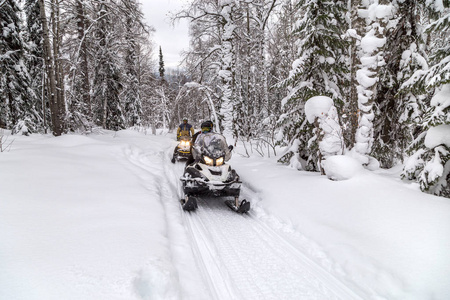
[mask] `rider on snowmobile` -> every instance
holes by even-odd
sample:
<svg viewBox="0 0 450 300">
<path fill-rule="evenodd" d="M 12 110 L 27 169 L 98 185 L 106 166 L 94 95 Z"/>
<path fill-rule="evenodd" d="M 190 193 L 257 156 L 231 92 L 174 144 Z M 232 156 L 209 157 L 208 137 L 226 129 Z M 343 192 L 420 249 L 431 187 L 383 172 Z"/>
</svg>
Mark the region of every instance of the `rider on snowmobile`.
<svg viewBox="0 0 450 300">
<path fill-rule="evenodd" d="M 192 153 L 195 161 L 200 161 L 201 157 L 204 152 L 219 151 L 224 151 L 225 156 L 223 160 L 228 161 L 231 157 L 231 153 L 230 149 L 227 144 L 226 140 L 224 136 L 218 133 L 211 132 L 211 130 L 208 130 L 208 127 L 202 125 L 202 133 L 197 137 L 192 149 Z"/>
<path fill-rule="evenodd" d="M 191 124 L 188 123 L 188 119 L 185 117 L 182 124 L 180 124 L 177 130 L 177 140 L 181 143 L 175 147 L 171 161 L 173 163 L 175 163 L 176 159 L 179 155 L 178 151 L 181 150 L 181 157 L 187 157 L 184 155 L 189 154 L 183 148 L 187 147 L 186 146 L 190 147 L 190 141 L 191 135 L 195 134 L 194 133 L 194 129 Z M 180 147 L 181 144 L 181 149 Z"/>
<path fill-rule="evenodd" d="M 179 125 L 178 129 L 177 130 L 177 139 L 178 141 L 181 137 L 182 136 L 192 136 L 194 133 L 194 129 L 191 124 L 188 123 L 188 119 L 186 118 L 187 117 L 183 118 L 183 123 Z"/>
<path fill-rule="evenodd" d="M 231 158 L 231 154 L 230 150 L 226 144 L 226 140 L 223 136 L 217 133 L 212 132 L 213 125 L 212 121 L 207 120 L 201 124 L 201 130 L 193 135 L 191 143 L 191 154 L 186 163 L 186 167 L 187 166 L 199 160 L 201 156 L 202 149 L 205 145 L 205 141 L 207 143 L 212 140 L 217 140 L 221 143 L 225 143 L 224 146 L 225 152 L 225 160 L 227 161 Z"/>
<path fill-rule="evenodd" d="M 234 147 L 228 145 L 224 136 L 220 134 L 212 132 L 212 121 L 207 121 L 202 123 L 201 128 L 201 132 L 195 134 L 193 138 L 196 142 L 192 144 L 191 155 L 188 159 L 183 175 L 180 179 L 182 181 L 184 197 L 181 200 L 182 208 L 187 211 L 192 211 L 198 208 L 198 199 L 204 197 L 218 197 L 235 198 L 232 200 L 229 199 L 224 202 L 233 210 L 239 213 L 245 213 L 249 211 L 251 203 L 245 200 L 240 201 L 239 198 L 241 183 L 239 176 L 236 172 L 230 165 L 225 163 L 231 158 L 231 151 Z"/>
</svg>

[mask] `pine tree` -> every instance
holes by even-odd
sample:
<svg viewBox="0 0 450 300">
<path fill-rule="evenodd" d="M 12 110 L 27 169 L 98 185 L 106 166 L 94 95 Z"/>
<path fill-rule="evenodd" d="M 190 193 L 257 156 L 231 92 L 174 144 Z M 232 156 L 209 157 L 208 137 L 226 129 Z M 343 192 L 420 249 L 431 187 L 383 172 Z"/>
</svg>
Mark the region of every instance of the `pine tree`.
<svg viewBox="0 0 450 300">
<path fill-rule="evenodd" d="M 429 91 L 433 97 L 429 103 L 421 125 L 422 131 L 409 147 L 408 152 L 410 156 L 405 164 L 402 176 L 418 182 L 422 191 L 450 198 L 450 146 L 446 137 L 450 131 L 450 78 L 450 43 L 449 39 L 450 27 L 450 4 L 447 0 L 444 5 L 431 5 L 433 16 L 442 15 L 428 26 L 427 33 L 434 38 L 434 49 L 431 59 L 431 66 L 427 71 L 419 70 L 411 77 L 410 81 L 405 83 L 402 88 L 423 91 Z"/>
<path fill-rule="evenodd" d="M 159 48 L 159 71 L 160 79 L 163 80 L 164 80 L 165 71 L 164 64 L 163 54 L 162 52 L 161 45 Z"/>
<path fill-rule="evenodd" d="M 420 94 L 411 91 L 400 93 L 400 88 L 405 81 L 410 78 L 415 71 L 423 67 L 418 62 L 424 59 L 424 45 L 417 22 L 420 13 L 417 1 L 393 3 L 392 7 L 395 12 L 392 18 L 396 20 L 396 26 L 388 29 L 386 33 L 386 41 L 383 53 L 386 64 L 381 67 L 374 100 L 375 105 L 374 134 L 374 142 L 371 153 L 380 163 L 380 167 L 391 168 L 397 163 L 402 162 L 405 150 L 409 144 L 413 140 L 414 122 L 420 114 L 420 102 L 424 97 Z"/>
<path fill-rule="evenodd" d="M 346 11 L 346 7 L 342 1 L 337 2 L 302 0 L 297 3 L 300 13 L 305 14 L 299 17 L 298 27 L 294 33 L 300 44 L 299 57 L 293 64 L 289 77 L 283 83 L 288 86 L 290 93 L 282 102 L 284 113 L 279 120 L 284 142 L 289 145 L 289 150 L 280 160 L 287 163 L 295 154 L 295 158 L 305 160 L 307 170 L 319 170 L 318 161 L 318 146 L 313 146 L 313 127 L 306 122 L 304 107 L 305 102 L 310 98 L 317 95 L 329 96 L 334 100 L 337 107 L 341 108 L 344 101 L 343 88 L 349 85 L 345 76 L 347 72 L 345 61 L 347 49 L 347 43 L 340 37 L 347 26 L 343 17 Z"/>
<path fill-rule="evenodd" d="M 14 133 L 20 131 L 26 134 L 36 131 L 39 121 L 39 117 L 34 106 L 36 103 L 36 96 L 33 91 L 30 76 L 27 67 L 26 55 L 27 49 L 25 43 L 22 38 L 23 26 L 20 19 L 20 9 L 14 0 L 7 0 L 3 4 L 0 11 L 0 28 L 3 28 L 3 33 L 0 38 L 0 127 L 12 129 Z"/>
<path fill-rule="evenodd" d="M 35 108 L 38 113 L 39 122 L 38 127 L 41 129 L 47 130 L 48 124 L 50 117 L 48 93 L 45 82 L 44 54 L 42 25 L 40 15 L 40 10 L 38 1 L 34 0 L 26 0 L 24 6 L 24 10 L 26 17 L 27 37 L 27 41 L 29 52 L 27 64 L 31 80 L 31 87 L 36 96 Z"/>
</svg>

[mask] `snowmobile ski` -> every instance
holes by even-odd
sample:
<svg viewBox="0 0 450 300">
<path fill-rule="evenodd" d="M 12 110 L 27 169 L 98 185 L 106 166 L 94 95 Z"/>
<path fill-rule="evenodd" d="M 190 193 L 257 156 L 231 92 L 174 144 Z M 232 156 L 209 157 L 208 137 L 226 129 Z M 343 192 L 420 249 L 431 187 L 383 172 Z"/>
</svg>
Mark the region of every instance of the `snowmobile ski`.
<svg viewBox="0 0 450 300">
<path fill-rule="evenodd" d="M 232 200 L 226 200 L 225 203 L 226 205 L 236 212 L 241 213 L 245 213 L 249 211 L 250 209 L 250 201 L 249 203 L 246 199 L 242 200 L 238 207 L 237 205 L 236 207 L 236 202 Z"/>
<path fill-rule="evenodd" d="M 191 197 L 185 197 L 188 199 L 182 199 L 181 201 L 183 209 L 187 211 L 192 211 L 198 208 L 197 201 L 198 200 L 194 197 L 190 196 Z"/>
</svg>

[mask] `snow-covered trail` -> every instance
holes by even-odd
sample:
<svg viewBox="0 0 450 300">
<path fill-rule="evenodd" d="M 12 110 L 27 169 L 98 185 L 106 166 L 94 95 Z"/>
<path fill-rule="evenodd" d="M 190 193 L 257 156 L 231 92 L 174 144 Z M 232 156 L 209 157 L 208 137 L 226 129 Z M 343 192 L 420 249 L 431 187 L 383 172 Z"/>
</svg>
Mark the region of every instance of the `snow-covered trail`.
<svg viewBox="0 0 450 300">
<path fill-rule="evenodd" d="M 224 204 L 222 199 L 207 198 L 199 201 L 199 209 L 194 212 L 182 212 L 183 217 L 192 245 L 196 263 L 200 270 L 205 281 L 210 294 L 215 299 L 360 299 L 360 297 L 297 249 L 287 236 L 282 235 L 251 212 L 243 215 L 234 213 Z M 172 199 L 175 203 L 181 196 L 181 189 L 179 179 L 185 163 L 179 162 L 170 168 L 170 164 L 166 164 L 165 174 L 172 187 L 178 189 L 178 199 Z M 243 195 L 250 201 L 257 195 L 247 188 Z"/>
<path fill-rule="evenodd" d="M 331 275 L 309 259 L 299 250 L 294 247 L 291 243 L 262 221 L 251 215 L 240 215 L 233 212 L 222 203 L 210 198 L 199 202 L 199 209 L 195 212 L 185 214 L 185 219 L 195 245 L 198 263 L 202 265 L 204 274 L 215 292 L 215 299 L 361 299 Z"/>
</svg>

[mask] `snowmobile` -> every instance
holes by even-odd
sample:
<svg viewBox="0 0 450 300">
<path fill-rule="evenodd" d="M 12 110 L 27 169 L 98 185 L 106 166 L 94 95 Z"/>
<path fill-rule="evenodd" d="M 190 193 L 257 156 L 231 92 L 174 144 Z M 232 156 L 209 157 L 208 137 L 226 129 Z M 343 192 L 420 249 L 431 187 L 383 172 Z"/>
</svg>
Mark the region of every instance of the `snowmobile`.
<svg viewBox="0 0 450 300">
<path fill-rule="evenodd" d="M 191 154 L 191 137 L 189 136 L 181 136 L 179 140 L 179 143 L 176 148 L 173 155 L 172 159 L 172 163 L 175 163 L 175 161 L 179 161 L 183 159 L 188 159 Z"/>
<path fill-rule="evenodd" d="M 202 139 L 198 138 L 194 146 L 193 151 L 195 162 L 187 166 L 181 179 L 184 195 L 185 195 L 181 202 L 183 209 L 187 211 L 192 211 L 198 208 L 197 199 L 201 197 L 219 197 L 232 198 L 232 200 L 226 200 L 224 203 L 237 213 L 247 213 L 250 209 L 250 202 L 245 200 L 239 201 L 240 188 L 242 183 L 237 173 L 226 161 L 230 158 L 231 154 L 232 146 L 227 146 L 225 138 L 221 134 L 212 133 L 207 135 Z"/>
</svg>

